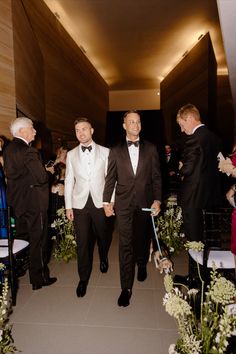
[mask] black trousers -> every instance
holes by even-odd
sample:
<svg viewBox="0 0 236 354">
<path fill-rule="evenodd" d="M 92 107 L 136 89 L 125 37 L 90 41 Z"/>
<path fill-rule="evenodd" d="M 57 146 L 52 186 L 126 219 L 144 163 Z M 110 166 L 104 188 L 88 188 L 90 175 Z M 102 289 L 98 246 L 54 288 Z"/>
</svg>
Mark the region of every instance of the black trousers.
<svg viewBox="0 0 236 354">
<path fill-rule="evenodd" d="M 29 241 L 29 275 L 31 284 L 42 284 L 49 279 L 49 270 L 47 265 L 48 261 L 48 222 L 47 211 L 29 210 L 19 217 L 16 217 L 16 237 L 22 239 Z"/>
<path fill-rule="evenodd" d="M 121 289 L 132 289 L 133 284 L 134 280 L 135 270 L 135 263 L 139 266 L 146 266 L 149 258 L 150 242 L 152 236 L 152 225 L 150 213 L 142 211 L 141 209 L 136 207 L 130 206 L 130 209 L 116 211 L 116 215 L 118 224 L 119 234 L 119 253 L 120 273 Z"/>
<path fill-rule="evenodd" d="M 107 259 L 108 255 L 108 251 L 111 243 L 111 234 L 108 230 L 106 217 L 103 208 L 96 208 L 90 195 L 87 202 L 83 209 L 73 209 L 75 230 L 78 247 L 77 248 L 78 274 L 79 273 L 80 280 L 84 281 L 88 283 L 92 269 L 93 259 L 93 254 L 94 246 L 97 239 L 99 256 L 101 261 Z"/>
</svg>

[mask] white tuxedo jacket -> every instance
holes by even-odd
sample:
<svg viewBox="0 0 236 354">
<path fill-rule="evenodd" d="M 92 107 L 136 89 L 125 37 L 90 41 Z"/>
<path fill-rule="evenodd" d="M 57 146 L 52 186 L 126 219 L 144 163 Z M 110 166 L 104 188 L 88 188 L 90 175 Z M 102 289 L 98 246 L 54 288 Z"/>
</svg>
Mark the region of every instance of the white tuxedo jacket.
<svg viewBox="0 0 236 354">
<path fill-rule="evenodd" d="M 101 208 L 103 205 L 103 193 L 105 182 L 105 178 L 107 170 L 109 150 L 108 148 L 101 146 L 93 142 L 92 144 L 93 150 L 91 157 L 91 170 L 89 174 L 83 161 L 84 161 L 82 154 L 86 154 L 81 149 L 80 145 L 68 152 L 67 157 L 66 164 L 65 187 L 65 205 L 66 209 L 71 209 L 73 208 L 80 209 L 84 208 L 90 192 L 94 204 L 97 208 Z"/>
</svg>

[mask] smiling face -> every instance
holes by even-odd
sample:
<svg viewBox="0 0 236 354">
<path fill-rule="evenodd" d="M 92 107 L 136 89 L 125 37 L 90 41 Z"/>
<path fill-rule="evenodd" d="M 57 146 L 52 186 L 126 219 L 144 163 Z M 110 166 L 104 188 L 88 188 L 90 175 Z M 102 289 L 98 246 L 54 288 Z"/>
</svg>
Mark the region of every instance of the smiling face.
<svg viewBox="0 0 236 354">
<path fill-rule="evenodd" d="M 141 130 L 141 122 L 140 117 L 138 113 L 129 113 L 124 119 L 123 127 L 126 131 L 127 138 L 133 141 L 137 140 L 139 138 L 139 134 Z"/>
<path fill-rule="evenodd" d="M 76 136 L 79 142 L 86 146 L 90 144 L 92 141 L 92 137 L 94 130 L 90 124 L 89 122 L 80 122 L 76 124 L 75 127 Z"/>
</svg>

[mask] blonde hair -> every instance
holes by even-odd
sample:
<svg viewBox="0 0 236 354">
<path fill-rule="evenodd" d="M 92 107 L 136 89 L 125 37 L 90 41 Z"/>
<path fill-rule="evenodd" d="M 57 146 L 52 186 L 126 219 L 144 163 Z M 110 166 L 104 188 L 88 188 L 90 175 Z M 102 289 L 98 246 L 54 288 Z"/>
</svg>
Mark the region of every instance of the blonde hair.
<svg viewBox="0 0 236 354">
<path fill-rule="evenodd" d="M 180 119 L 187 120 L 188 115 L 189 116 L 193 117 L 196 121 L 201 121 L 201 119 L 199 111 L 196 106 L 195 106 L 192 104 L 187 104 L 183 106 L 179 109 L 179 110 L 177 114 L 177 118 L 176 119 L 178 123 Z"/>
</svg>

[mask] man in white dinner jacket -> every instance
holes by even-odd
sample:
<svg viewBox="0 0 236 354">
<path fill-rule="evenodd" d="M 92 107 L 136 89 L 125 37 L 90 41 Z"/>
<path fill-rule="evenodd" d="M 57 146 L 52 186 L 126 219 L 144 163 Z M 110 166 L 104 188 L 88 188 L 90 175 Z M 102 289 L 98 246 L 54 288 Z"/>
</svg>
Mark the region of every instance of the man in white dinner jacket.
<svg viewBox="0 0 236 354">
<path fill-rule="evenodd" d="M 96 236 L 100 260 L 100 271 L 105 274 L 108 269 L 108 252 L 111 241 L 111 235 L 108 231 L 106 218 L 103 207 L 103 192 L 108 161 L 109 149 L 95 143 L 92 138 L 94 130 L 91 123 L 88 119 L 83 117 L 75 120 L 74 124 L 76 136 L 80 144 L 67 154 L 65 184 L 65 205 L 67 218 L 74 221 L 77 244 L 77 251 L 78 271 L 80 279 L 76 292 L 78 297 L 82 297 L 86 294 L 87 286 L 92 269 L 94 244 Z"/>
</svg>

